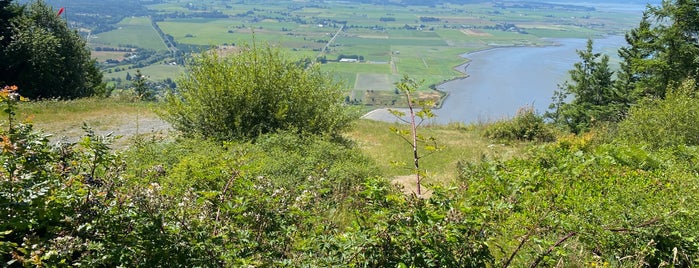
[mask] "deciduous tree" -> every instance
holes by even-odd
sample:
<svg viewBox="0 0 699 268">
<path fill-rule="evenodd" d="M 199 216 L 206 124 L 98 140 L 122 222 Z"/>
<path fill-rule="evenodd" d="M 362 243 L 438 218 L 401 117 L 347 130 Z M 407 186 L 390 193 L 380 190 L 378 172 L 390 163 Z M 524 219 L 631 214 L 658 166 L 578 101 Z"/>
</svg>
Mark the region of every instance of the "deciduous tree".
<svg viewBox="0 0 699 268">
<path fill-rule="evenodd" d="M 3 68 L 4 72 L 0 73 L 0 80 L 7 84 L 13 84 L 19 86 L 22 95 L 32 98 L 75 98 L 93 95 L 104 90 L 105 85 L 102 81 L 102 74 L 91 57 L 85 42 L 75 30 L 71 30 L 65 21 L 61 19 L 51 7 L 40 0 L 23 9 L 21 13 L 9 20 L 11 27 L 9 35 L 9 43 L 4 36 L 2 42 L 8 42 L 2 48 Z"/>
</svg>

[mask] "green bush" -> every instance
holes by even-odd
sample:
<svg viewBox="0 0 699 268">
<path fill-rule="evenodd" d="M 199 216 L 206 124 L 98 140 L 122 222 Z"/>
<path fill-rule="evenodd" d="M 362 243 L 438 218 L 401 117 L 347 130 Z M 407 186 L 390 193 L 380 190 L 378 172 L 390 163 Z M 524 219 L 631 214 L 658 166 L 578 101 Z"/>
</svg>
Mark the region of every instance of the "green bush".
<svg viewBox="0 0 699 268">
<path fill-rule="evenodd" d="M 176 129 L 189 136 L 199 136 L 218 140 L 251 139 L 261 134 L 270 133 L 282 130 L 319 134 L 336 134 L 348 125 L 352 119 L 348 109 L 343 104 L 343 95 L 339 84 L 333 82 L 332 77 L 321 73 L 317 65 L 308 66 L 299 62 L 293 62 L 283 58 L 278 50 L 270 47 L 254 47 L 243 47 L 239 53 L 224 57 L 219 55 L 214 51 L 204 53 L 192 62 L 183 78 L 178 81 L 178 92 L 167 96 L 164 117 Z"/>
<path fill-rule="evenodd" d="M 638 148 L 607 144 L 600 146 L 570 146 L 574 144 L 588 144 L 584 135 L 579 141 L 569 141 L 543 145 L 532 149 L 528 156 L 504 161 L 487 160 L 476 164 L 461 164 L 458 188 L 462 190 L 465 205 L 475 211 L 482 211 L 486 228 L 490 235 L 489 245 L 497 267 L 507 263 L 512 267 L 539 266 L 592 266 L 633 267 L 642 266 L 655 267 L 666 265 L 677 267 L 695 267 L 699 256 L 699 230 L 694 223 L 699 220 L 697 210 L 697 174 L 694 170 L 697 150 L 684 150 L 680 153 L 670 152 L 655 153 Z"/>
<path fill-rule="evenodd" d="M 512 141 L 518 140 L 521 141 L 537 141 L 546 142 L 555 140 L 555 134 L 552 128 L 545 124 L 543 118 L 535 113 L 534 108 L 530 106 L 519 108 L 515 117 L 509 120 L 499 121 L 488 126 L 484 134 L 488 138 L 501 140 Z"/>
<path fill-rule="evenodd" d="M 665 99 L 648 99 L 631 108 L 626 120 L 622 121 L 619 125 L 617 136 L 618 140 L 626 143 L 647 145 L 655 149 L 674 146 L 685 145 L 692 146 L 699 145 L 699 99 L 696 95 L 696 82 L 692 79 L 684 82 L 676 88 L 667 91 Z"/>
</svg>

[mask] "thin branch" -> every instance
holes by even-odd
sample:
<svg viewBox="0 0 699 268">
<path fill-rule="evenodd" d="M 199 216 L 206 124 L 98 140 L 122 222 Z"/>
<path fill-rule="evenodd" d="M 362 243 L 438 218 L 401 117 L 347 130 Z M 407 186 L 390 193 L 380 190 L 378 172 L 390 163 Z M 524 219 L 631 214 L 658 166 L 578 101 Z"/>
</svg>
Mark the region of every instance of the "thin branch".
<svg viewBox="0 0 699 268">
<path fill-rule="evenodd" d="M 634 226 L 630 228 L 626 228 L 622 227 L 618 228 L 605 228 L 606 230 L 614 232 L 629 232 L 636 228 L 642 228 L 647 227 L 653 225 L 657 223 L 665 218 L 670 217 L 675 214 L 679 212 L 679 210 L 675 210 L 662 217 L 656 217 L 646 221 L 638 225 Z"/>
<path fill-rule="evenodd" d="M 548 255 L 558 246 L 570 238 L 578 234 L 576 233 L 578 232 L 570 232 L 565 236 L 558 240 L 556 243 L 549 247 L 549 249 L 543 254 L 539 255 L 535 261 L 530 265 L 530 268 L 533 268 L 539 265 L 539 264 L 543 259 L 544 257 Z"/>
<path fill-rule="evenodd" d="M 238 173 L 236 170 L 231 176 L 229 180 L 228 180 L 221 193 L 220 200 L 221 204 L 218 206 L 216 214 L 215 221 L 218 225 L 220 216 L 221 208 L 222 205 L 225 201 L 226 193 L 229 188 L 233 182 L 234 182 L 237 177 Z M 213 234 L 214 236 L 217 235 L 218 231 L 216 224 L 214 227 Z"/>
<path fill-rule="evenodd" d="M 512 253 L 508 259 L 503 265 L 503 268 L 505 268 L 509 266 L 516 255 L 521 249 L 525 243 L 529 240 L 530 236 L 532 235 L 537 228 L 535 224 L 525 235 L 520 242 L 518 246 Z"/>
</svg>

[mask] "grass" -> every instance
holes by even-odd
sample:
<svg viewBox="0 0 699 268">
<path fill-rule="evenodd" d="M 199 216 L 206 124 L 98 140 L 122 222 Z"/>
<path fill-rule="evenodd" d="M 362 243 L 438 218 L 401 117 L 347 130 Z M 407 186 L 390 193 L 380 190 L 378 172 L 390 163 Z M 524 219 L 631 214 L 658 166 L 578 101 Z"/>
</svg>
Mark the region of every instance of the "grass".
<svg viewBox="0 0 699 268">
<path fill-rule="evenodd" d="M 390 75 L 383 74 L 365 73 L 358 73 L 354 89 L 357 90 L 392 90 L 394 87 L 394 82 Z"/>
<path fill-rule="evenodd" d="M 167 124 L 159 119 L 157 112 L 160 107 L 160 103 L 126 102 L 107 99 L 88 98 L 68 101 L 44 101 L 21 103 L 18 109 L 17 118 L 25 120 L 29 117 L 36 128 L 53 135 L 53 141 L 65 136 L 70 141 L 75 141 L 83 134 L 82 127 L 85 123 L 99 133 L 104 134 L 112 132 L 116 135 L 125 136 L 115 144 L 119 147 L 128 147 L 131 143 L 131 137 L 138 135 L 166 138 L 173 135 Z M 440 145 L 446 146 L 443 150 L 420 160 L 422 165 L 428 172 L 427 183 L 436 183 L 450 181 L 456 177 L 456 166 L 459 161 L 479 161 L 483 156 L 496 157 L 510 157 L 521 152 L 524 144 L 505 145 L 495 144 L 482 136 L 483 126 L 454 124 L 445 126 L 429 126 L 419 129 L 422 135 L 435 137 Z M 368 120 L 357 120 L 353 128 L 344 135 L 353 142 L 380 166 L 385 176 L 390 178 L 410 175 L 410 170 L 391 163 L 395 162 L 412 163 L 411 150 L 408 144 L 389 130 L 391 126 L 404 127 L 408 126 Z"/>
<path fill-rule="evenodd" d="M 454 124 L 445 126 L 429 126 L 418 130 L 422 135 L 435 137 L 440 145 L 445 145 L 444 149 L 421 159 L 421 167 L 427 171 L 428 176 L 426 180 L 427 183 L 438 183 L 451 181 L 456 178 L 457 165 L 458 161 L 479 161 L 484 157 L 497 157 L 508 158 L 518 154 L 523 150 L 524 144 L 505 145 L 495 144 L 490 140 L 482 136 L 483 126 L 471 125 L 469 126 Z M 410 170 L 404 166 L 394 164 L 393 162 L 412 163 L 412 151 L 410 145 L 400 137 L 390 131 L 391 126 L 406 128 L 408 126 L 368 120 L 359 120 L 347 135 L 352 140 L 371 158 L 375 160 L 386 177 L 394 178 L 411 174 Z"/>
<path fill-rule="evenodd" d="M 157 81 L 161 81 L 169 78 L 174 80 L 178 78 L 184 74 L 184 67 L 176 65 L 155 64 L 141 68 L 140 69 L 142 74 L 147 76 L 151 80 Z M 135 75 L 137 69 L 131 69 L 129 70 L 124 70 L 117 72 L 105 73 L 104 76 L 106 79 L 117 78 L 125 79 L 127 73 L 130 73 L 131 76 Z"/>
<path fill-rule="evenodd" d="M 109 59 L 119 60 L 123 60 L 126 53 L 128 52 L 122 52 L 102 51 L 92 51 L 91 54 L 92 58 L 99 62 L 103 62 Z"/>
<path fill-rule="evenodd" d="M 118 29 L 111 31 L 98 34 L 90 40 L 91 43 L 116 47 L 127 45 L 131 45 L 146 49 L 161 50 L 167 49 L 157 32 L 153 29 L 149 18 L 145 17 L 129 17 L 124 19 L 117 25 Z"/>
<path fill-rule="evenodd" d="M 52 135 L 52 140 L 56 141 L 65 137 L 69 141 L 76 141 L 78 137 L 83 136 L 82 126 L 87 125 L 100 134 L 112 133 L 125 137 L 117 142 L 116 146 L 128 146 L 130 137 L 140 135 L 161 136 L 166 134 L 170 128 L 156 116 L 157 104 L 141 102 L 123 102 L 110 99 L 89 98 L 67 101 L 60 101 L 52 100 L 22 103 L 18 106 L 17 118 L 34 123 L 35 128 Z"/>
</svg>

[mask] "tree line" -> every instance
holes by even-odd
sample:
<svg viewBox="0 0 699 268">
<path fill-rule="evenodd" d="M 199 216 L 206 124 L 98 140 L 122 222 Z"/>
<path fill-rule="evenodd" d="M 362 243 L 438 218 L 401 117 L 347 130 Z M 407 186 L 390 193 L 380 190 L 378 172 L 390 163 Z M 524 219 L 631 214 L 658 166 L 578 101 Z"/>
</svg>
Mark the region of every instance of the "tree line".
<svg viewBox="0 0 699 268">
<path fill-rule="evenodd" d="M 631 107 L 646 99 L 664 99 L 669 91 L 681 85 L 685 80 L 696 79 L 699 72 L 699 21 L 699 2 L 692 0 L 681 0 L 677 1 L 664 1 L 661 6 L 649 7 L 645 12 L 638 26 L 627 33 L 625 37 L 628 45 L 618 51 L 621 61 L 620 70 L 615 73 L 609 68 L 609 56 L 593 52 L 593 41 L 589 40 L 586 49 L 577 52 L 581 60 L 570 72 L 571 80 L 559 86 L 547 115 L 554 123 L 575 133 L 581 133 L 595 126 L 617 122 L 625 118 Z M 570 95 L 573 101 L 567 101 Z"/>
</svg>

